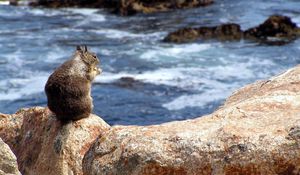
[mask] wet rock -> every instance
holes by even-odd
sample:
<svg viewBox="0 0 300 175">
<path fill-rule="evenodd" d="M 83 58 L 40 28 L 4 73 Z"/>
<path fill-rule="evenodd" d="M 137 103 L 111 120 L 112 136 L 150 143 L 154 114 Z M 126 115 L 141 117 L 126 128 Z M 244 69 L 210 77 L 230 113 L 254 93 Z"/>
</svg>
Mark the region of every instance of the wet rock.
<svg viewBox="0 0 300 175">
<path fill-rule="evenodd" d="M 247 30 L 243 32 L 238 24 L 223 24 L 218 26 L 212 27 L 187 28 L 180 29 L 167 35 L 163 40 L 165 42 L 169 42 L 180 43 L 189 42 L 201 39 L 206 40 L 215 39 L 223 41 L 228 41 L 244 39 L 248 39 L 253 40 L 267 44 L 284 44 L 289 42 L 295 39 L 300 36 L 300 30 L 295 23 L 293 23 L 289 17 L 277 15 L 272 15 L 262 24 L 256 27 Z"/>
<path fill-rule="evenodd" d="M 38 0 L 37 3 L 31 5 L 37 5 L 55 8 L 60 7 L 83 7 L 104 8 L 111 9 L 115 13 L 125 16 L 129 15 L 133 15 L 137 13 L 151 13 L 171 10 L 172 9 L 179 9 L 190 8 L 209 5 L 209 4 L 213 3 L 213 0 L 170 0 L 114 0 L 91 0 L 87 1 L 81 0 L 75 1 L 71 0 L 57 1 L 42 0 Z"/>
<path fill-rule="evenodd" d="M 106 83 L 98 82 L 93 83 L 96 85 L 107 86 L 111 85 L 116 86 L 122 88 L 133 89 L 137 89 L 141 87 L 144 87 L 145 85 L 145 83 L 132 77 L 128 77 L 124 76 L 126 77 L 122 77 L 118 79 L 113 82 L 108 82 L 110 83 L 104 82 Z"/>
<path fill-rule="evenodd" d="M 19 175 L 21 174 L 18 169 L 17 161 L 16 157 L 11 150 L 7 144 L 0 138 L 0 175 Z"/>
<path fill-rule="evenodd" d="M 18 144 L 14 145 L 14 151 L 18 159 L 19 170 L 25 175 L 28 174 L 45 174 L 49 175 L 66 174 L 82 174 L 82 159 L 86 151 L 87 151 L 98 135 L 100 135 L 105 131 L 109 129 L 109 125 L 104 122 L 101 118 L 95 115 L 92 115 L 87 118 L 74 122 L 64 123 L 64 124 L 56 120 L 55 116 L 46 108 L 36 107 L 35 108 L 25 109 L 16 114 L 19 118 L 23 118 L 20 131 L 19 130 L 17 140 Z M 10 119 L 10 115 L 3 115 Z M 1 136 L 6 134 L 1 132 Z"/>
<path fill-rule="evenodd" d="M 280 40 L 292 40 L 299 36 L 300 34 L 300 30 L 295 23 L 293 23 L 289 17 L 285 16 L 276 15 L 272 15 L 262 24 L 256 27 L 252 28 L 249 29 L 244 32 L 245 38 L 252 39 L 256 39 L 266 41 L 272 41 L 272 39 L 276 38 Z"/>
<path fill-rule="evenodd" d="M 150 13 L 166 11 L 173 9 L 179 9 L 190 8 L 209 5 L 214 1 L 212 0 L 170 0 L 120 0 L 120 6 L 117 10 L 117 14 L 118 13 L 122 15 L 132 15 L 138 13 Z"/>
<path fill-rule="evenodd" d="M 83 174 L 125 174 L 138 175 L 181 174 L 252 174 L 300 174 L 300 141 L 299 137 L 300 119 L 300 65 L 280 75 L 273 77 L 266 81 L 259 81 L 238 90 L 230 97 L 220 109 L 210 115 L 191 120 L 171 122 L 159 125 L 145 126 L 114 126 L 104 134 L 99 136 L 97 140 L 86 154 L 83 161 Z"/>
<path fill-rule="evenodd" d="M 131 77 L 122 77 L 115 82 L 113 84 L 120 87 L 125 88 L 133 88 L 137 86 L 143 86 L 143 82 L 137 80 Z"/>
<path fill-rule="evenodd" d="M 118 7 L 120 3 L 119 0 L 87 0 L 89 1 L 83 0 L 75 0 L 77 1 L 71 0 L 50 0 L 52 1 L 46 0 L 36 0 L 36 1 L 31 3 L 30 5 L 35 6 L 43 6 L 52 8 L 71 7 L 75 7 L 94 8 L 114 8 Z"/>
<path fill-rule="evenodd" d="M 243 34 L 238 24 L 235 24 L 231 23 L 233 24 L 225 24 L 218 26 L 210 27 L 190 28 L 179 29 L 179 30 L 169 34 L 163 41 L 166 42 L 171 42 L 180 43 L 193 41 L 201 39 L 203 40 L 214 39 L 223 40 L 221 41 L 230 40 L 239 40 L 241 39 Z"/>
</svg>

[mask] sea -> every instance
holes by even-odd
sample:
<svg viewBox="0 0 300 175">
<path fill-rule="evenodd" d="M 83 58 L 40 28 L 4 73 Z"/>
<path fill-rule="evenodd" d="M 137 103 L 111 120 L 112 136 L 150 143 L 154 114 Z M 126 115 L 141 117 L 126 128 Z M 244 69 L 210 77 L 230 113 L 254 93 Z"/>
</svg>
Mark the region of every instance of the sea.
<svg viewBox="0 0 300 175">
<path fill-rule="evenodd" d="M 215 4 L 205 7 L 149 14 L 138 14 L 134 16 L 124 17 L 113 14 L 103 9 L 70 8 L 52 9 L 37 7 L 0 5 L 0 113 L 12 114 L 22 108 L 47 105 L 47 100 L 44 91 L 44 86 L 50 74 L 61 64 L 72 56 L 77 45 L 87 45 L 89 49 L 97 54 L 101 61 L 102 74 L 96 78 L 92 87 L 92 94 L 94 105 L 94 113 L 102 118 L 111 125 L 147 125 L 158 124 L 171 121 L 191 119 L 211 113 L 220 107 L 232 93 L 247 84 L 273 76 L 297 65 L 300 61 L 300 38 L 284 45 L 268 45 L 247 40 L 224 42 L 214 40 L 177 44 L 161 42 L 168 33 L 184 27 L 214 26 L 225 23 L 239 23 L 243 30 L 256 26 L 264 22 L 270 15 L 277 14 L 288 16 L 300 27 L 300 0 L 294 0 L 215 0 Z"/>
</svg>

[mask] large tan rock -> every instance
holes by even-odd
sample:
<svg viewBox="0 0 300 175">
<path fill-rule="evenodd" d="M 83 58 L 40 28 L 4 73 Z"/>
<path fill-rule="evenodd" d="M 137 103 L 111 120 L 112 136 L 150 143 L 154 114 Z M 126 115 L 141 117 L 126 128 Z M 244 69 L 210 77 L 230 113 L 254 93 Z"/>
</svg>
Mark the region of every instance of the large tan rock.
<svg viewBox="0 0 300 175">
<path fill-rule="evenodd" d="M 20 173 L 18 169 L 17 161 L 16 157 L 12 152 L 8 145 L 0 138 L 0 175 L 20 175 Z"/>
<path fill-rule="evenodd" d="M 152 175 L 169 174 L 182 175 L 186 174 L 197 175 L 213 174 L 218 175 L 225 175 L 239 174 L 243 175 L 260 174 L 279 174 L 283 175 L 300 174 L 300 67 L 298 66 L 282 74 L 265 81 L 260 81 L 240 89 L 227 99 L 223 107 L 210 115 L 192 120 L 180 121 L 150 126 L 116 126 L 99 137 L 87 153 L 83 161 L 83 171 L 85 175 L 108 174 Z"/>
<path fill-rule="evenodd" d="M 16 137 L 9 137 L 15 139 L 12 143 L 19 143 L 15 146 L 14 151 L 18 159 L 19 169 L 23 175 L 40 175 L 44 174 L 51 175 L 70 175 L 68 174 L 78 175 L 82 174 L 82 160 L 85 153 L 98 136 L 105 131 L 109 129 L 109 125 L 106 123 L 99 117 L 95 115 L 91 115 L 90 117 L 73 122 L 66 123 L 64 124 L 57 120 L 47 108 L 37 107 L 33 108 L 20 110 L 15 116 L 15 118 L 23 118 L 19 132 L 15 132 L 7 133 L 7 135 L 19 135 Z M 12 115 L 1 115 L 6 119 L 12 117 Z M 5 129 L 10 131 L 13 129 Z M 1 135 L 5 135 L 5 133 L 1 133 Z"/>
<path fill-rule="evenodd" d="M 20 110 L 15 114 L 8 115 L 4 114 L 1 114 L 0 112 L 0 138 L 2 138 L 4 142 L 8 144 L 14 153 L 18 145 L 18 141 L 17 141 L 20 134 L 23 121 L 23 119 L 22 110 Z"/>
</svg>

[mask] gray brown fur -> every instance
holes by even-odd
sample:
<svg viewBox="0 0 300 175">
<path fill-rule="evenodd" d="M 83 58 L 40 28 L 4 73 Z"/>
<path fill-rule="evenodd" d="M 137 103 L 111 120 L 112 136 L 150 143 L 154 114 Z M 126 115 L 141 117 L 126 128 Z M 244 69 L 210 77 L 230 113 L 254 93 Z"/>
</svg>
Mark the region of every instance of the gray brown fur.
<svg viewBox="0 0 300 175">
<path fill-rule="evenodd" d="M 69 60 L 65 62 L 52 73 L 49 78 L 45 86 L 45 91 L 47 96 L 49 109 L 56 115 L 56 118 L 62 121 L 78 120 L 89 116 L 93 109 L 93 101 L 91 95 L 91 85 L 96 75 L 100 74 L 102 70 L 97 67 L 99 60 L 95 54 L 88 51 L 86 46 L 80 47 L 78 46 L 73 57 Z"/>
</svg>

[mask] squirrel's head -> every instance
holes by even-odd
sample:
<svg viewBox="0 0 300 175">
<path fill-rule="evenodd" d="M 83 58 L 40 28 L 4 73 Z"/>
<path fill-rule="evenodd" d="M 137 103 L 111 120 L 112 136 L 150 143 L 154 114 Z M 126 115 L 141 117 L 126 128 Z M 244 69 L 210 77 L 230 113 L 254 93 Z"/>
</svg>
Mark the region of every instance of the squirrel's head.
<svg viewBox="0 0 300 175">
<path fill-rule="evenodd" d="M 98 66 L 98 65 L 100 62 L 96 54 L 88 51 L 87 46 L 77 46 L 76 51 L 76 53 L 80 55 L 80 59 L 86 64 L 87 68 L 87 78 L 92 81 L 96 76 L 102 73 L 101 67 L 100 69 Z"/>
</svg>

